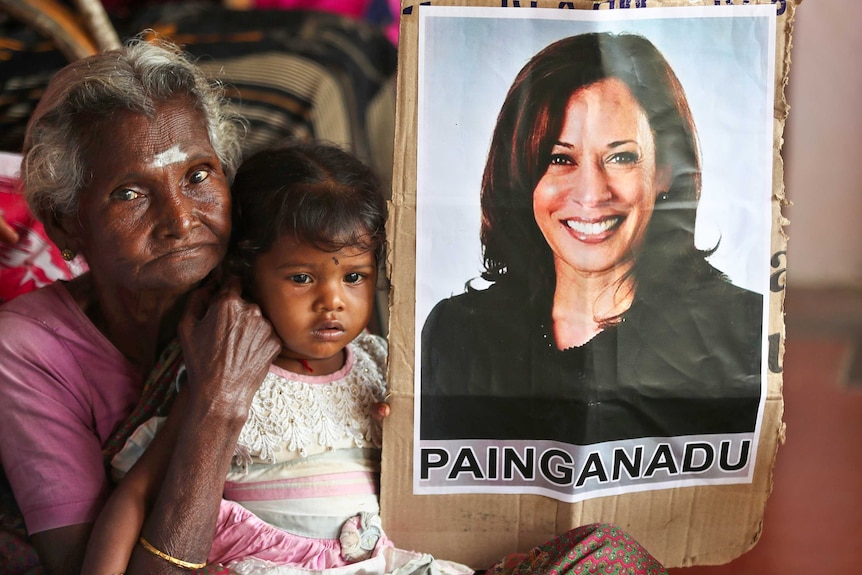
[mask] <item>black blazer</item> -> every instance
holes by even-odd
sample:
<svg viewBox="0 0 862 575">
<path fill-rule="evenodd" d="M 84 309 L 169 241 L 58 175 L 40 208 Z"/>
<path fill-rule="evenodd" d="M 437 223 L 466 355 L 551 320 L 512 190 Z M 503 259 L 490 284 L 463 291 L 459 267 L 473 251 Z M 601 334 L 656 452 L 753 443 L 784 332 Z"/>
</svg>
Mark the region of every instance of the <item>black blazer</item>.
<svg viewBox="0 0 862 575">
<path fill-rule="evenodd" d="M 483 291 L 472 291 L 439 302 L 426 320 L 421 338 L 421 439 L 547 439 L 573 444 L 587 444 L 620 439 L 754 431 L 761 390 L 763 297 L 714 277 L 674 290 L 650 302 L 636 298 L 618 325 L 604 330 L 582 347 L 557 351 L 550 327 L 549 297 L 532 304 L 526 296 L 497 283 Z"/>
</svg>

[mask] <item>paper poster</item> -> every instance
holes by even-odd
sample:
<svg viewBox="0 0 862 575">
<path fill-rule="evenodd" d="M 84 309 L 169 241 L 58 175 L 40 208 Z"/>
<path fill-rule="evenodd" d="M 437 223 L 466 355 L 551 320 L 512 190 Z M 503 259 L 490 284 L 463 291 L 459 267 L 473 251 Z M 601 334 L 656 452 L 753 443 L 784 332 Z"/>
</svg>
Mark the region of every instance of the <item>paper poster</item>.
<svg viewBox="0 0 862 575">
<path fill-rule="evenodd" d="M 675 487 L 750 483 L 753 477 L 767 390 L 770 254 L 773 231 L 773 130 L 776 6 L 764 5 L 606 10 L 513 9 L 426 5 L 419 11 L 417 108 L 413 493 L 418 495 L 476 493 L 543 495 L 563 502 Z"/>
</svg>

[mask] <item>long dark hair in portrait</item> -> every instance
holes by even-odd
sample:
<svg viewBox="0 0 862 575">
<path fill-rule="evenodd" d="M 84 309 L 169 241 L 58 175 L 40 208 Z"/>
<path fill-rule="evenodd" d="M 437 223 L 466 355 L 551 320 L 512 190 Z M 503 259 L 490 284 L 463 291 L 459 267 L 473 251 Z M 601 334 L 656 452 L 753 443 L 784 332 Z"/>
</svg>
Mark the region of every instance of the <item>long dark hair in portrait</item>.
<svg viewBox="0 0 862 575">
<path fill-rule="evenodd" d="M 701 172 L 697 134 L 683 87 L 664 57 L 649 40 L 634 34 L 590 33 L 570 37 L 554 42 L 535 55 L 522 69 L 509 90 L 499 114 L 483 176 L 481 194 L 482 219 L 481 230 L 485 280 L 507 286 L 535 302 L 549 302 L 556 286 L 552 253 L 533 218 L 532 193 L 548 166 L 551 150 L 562 129 L 567 104 L 574 92 L 610 77 L 623 81 L 646 114 L 656 142 L 657 164 L 670 167 L 672 182 L 668 190 L 659 195 L 642 245 L 630 256 L 634 263 L 631 272 L 638 298 L 649 300 L 675 286 L 693 285 L 695 278 L 722 276 L 704 260 L 712 251 L 699 251 L 694 244 L 695 219 L 701 184 Z"/>
</svg>

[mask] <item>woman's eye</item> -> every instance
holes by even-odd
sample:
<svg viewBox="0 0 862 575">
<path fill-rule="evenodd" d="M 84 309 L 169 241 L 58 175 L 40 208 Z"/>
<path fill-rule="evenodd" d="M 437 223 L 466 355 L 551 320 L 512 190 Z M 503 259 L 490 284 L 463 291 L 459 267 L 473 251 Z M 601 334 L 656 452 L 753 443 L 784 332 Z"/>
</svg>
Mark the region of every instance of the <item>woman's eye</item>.
<svg viewBox="0 0 862 575">
<path fill-rule="evenodd" d="M 618 153 L 611 154 L 608 159 L 609 163 L 618 164 L 630 164 L 637 163 L 640 159 L 639 154 L 635 152 L 616 152 Z"/>
<path fill-rule="evenodd" d="M 574 163 L 572 159 L 568 155 L 562 154 L 552 154 L 550 158 L 549 165 L 573 165 Z"/>
<path fill-rule="evenodd" d="M 304 284 L 311 283 L 311 277 L 307 274 L 301 273 L 303 274 L 295 274 L 290 276 L 289 279 L 291 281 L 298 284 Z"/>
<path fill-rule="evenodd" d="M 356 272 L 345 274 L 344 281 L 349 284 L 357 284 L 361 282 L 365 277 L 363 274 Z"/>
<path fill-rule="evenodd" d="M 115 191 L 111 194 L 111 198 L 123 201 L 131 201 L 139 198 L 143 195 L 131 189 L 121 189 Z"/>
<path fill-rule="evenodd" d="M 200 183 L 207 179 L 209 177 L 209 173 L 205 170 L 196 170 L 191 174 L 190 181 L 195 184 Z"/>
</svg>

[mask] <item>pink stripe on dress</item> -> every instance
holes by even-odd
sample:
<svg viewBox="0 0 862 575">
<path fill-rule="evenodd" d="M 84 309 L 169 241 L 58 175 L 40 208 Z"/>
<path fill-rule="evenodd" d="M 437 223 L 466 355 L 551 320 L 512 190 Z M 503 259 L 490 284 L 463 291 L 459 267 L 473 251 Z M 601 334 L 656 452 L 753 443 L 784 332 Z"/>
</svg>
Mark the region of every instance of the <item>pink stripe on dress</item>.
<svg viewBox="0 0 862 575">
<path fill-rule="evenodd" d="M 236 501 L 264 501 L 326 497 L 331 496 L 377 494 L 377 473 L 353 472 L 319 475 L 297 478 L 249 483 L 226 482 L 224 492 L 224 498 Z"/>
</svg>

